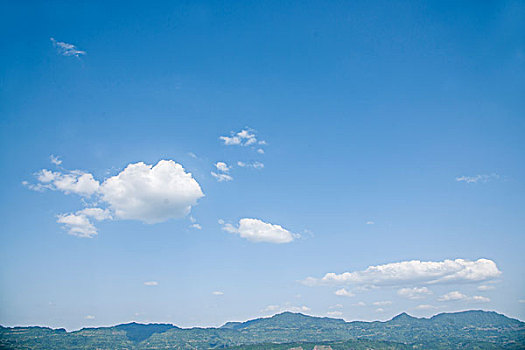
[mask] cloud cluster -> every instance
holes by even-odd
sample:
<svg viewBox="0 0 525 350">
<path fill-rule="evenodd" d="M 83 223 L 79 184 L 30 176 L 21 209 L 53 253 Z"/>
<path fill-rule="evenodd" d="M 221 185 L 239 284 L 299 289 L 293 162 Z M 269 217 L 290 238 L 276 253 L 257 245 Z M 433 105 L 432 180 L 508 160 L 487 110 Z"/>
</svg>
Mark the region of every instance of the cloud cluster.
<svg viewBox="0 0 525 350">
<path fill-rule="evenodd" d="M 477 183 L 479 182 L 484 183 L 494 179 L 499 179 L 500 176 L 497 174 L 492 174 L 486 175 L 488 174 L 482 174 L 484 175 L 466 176 L 462 176 L 456 177 L 456 181 L 460 182 L 464 182 L 469 184 L 472 183 Z"/>
<path fill-rule="evenodd" d="M 171 160 L 161 160 L 155 165 L 148 165 L 142 162 L 130 164 L 118 174 L 108 178 L 101 183 L 94 179 L 93 175 L 77 170 L 66 172 L 56 172 L 44 169 L 37 174 L 38 184 L 32 184 L 24 183 L 31 189 L 40 191 L 45 189 L 61 191 L 67 194 L 72 193 L 88 198 L 95 197 L 98 202 L 98 206 L 85 209 L 77 212 L 58 215 L 57 221 L 65 226 L 69 233 L 81 237 L 92 237 L 98 233 L 91 220 L 99 221 L 111 219 L 122 220 L 138 220 L 150 224 L 162 222 L 175 218 L 180 218 L 186 216 L 199 199 L 204 196 L 200 186 L 190 173 L 187 173 L 181 165 Z M 98 208 L 102 206 L 107 208 Z"/>
<path fill-rule="evenodd" d="M 228 166 L 225 162 L 218 162 L 213 166 L 215 166 L 218 172 L 211 171 L 211 175 L 215 178 L 220 182 L 227 181 L 232 181 L 233 177 L 232 176 L 228 174 L 232 166 Z"/>
<path fill-rule="evenodd" d="M 78 57 L 82 55 L 84 55 L 87 53 L 84 51 L 78 50 L 75 45 L 62 42 L 58 41 L 53 38 L 49 38 L 53 44 L 57 49 L 58 53 L 64 56 L 73 56 Z"/>
<path fill-rule="evenodd" d="M 258 140 L 255 134 L 255 131 L 250 129 L 244 129 L 236 133 L 231 131 L 230 136 L 220 136 L 219 139 L 223 141 L 224 145 L 228 145 L 228 146 L 232 145 L 247 146 L 259 144 L 260 145 L 264 145 L 267 143 L 262 140 Z"/>
<path fill-rule="evenodd" d="M 253 242 L 282 243 L 287 243 L 291 242 L 295 239 L 300 237 L 300 235 L 292 233 L 285 229 L 279 225 L 270 224 L 257 219 L 245 218 L 239 220 L 239 224 L 237 228 L 232 225 L 225 223 L 221 220 L 218 222 L 222 225 L 222 229 L 227 232 L 240 235 L 241 237 Z"/>
<path fill-rule="evenodd" d="M 335 291 L 334 294 L 338 296 L 351 297 L 355 296 L 355 294 L 349 291 L 344 288 L 343 288 Z"/>
<path fill-rule="evenodd" d="M 370 266 L 364 271 L 345 272 L 340 274 L 332 273 L 328 273 L 320 279 L 310 277 L 302 282 L 308 285 L 337 284 L 379 286 L 384 285 L 388 285 L 392 286 L 421 283 L 432 284 L 456 282 L 475 282 L 487 280 L 498 277 L 501 273 L 494 261 L 487 259 L 479 259 L 475 261 L 471 261 L 464 259 L 460 259 L 450 260 L 448 259 L 443 261 L 423 261 L 415 260 L 392 263 L 382 265 Z"/>
<path fill-rule="evenodd" d="M 445 294 L 438 298 L 438 301 L 442 302 L 455 301 L 465 301 L 484 302 L 490 302 L 490 299 L 486 297 L 480 296 L 474 296 L 470 297 L 458 291 L 452 291 L 450 292 Z"/>
<path fill-rule="evenodd" d="M 304 305 L 300 306 L 294 306 L 289 303 L 286 303 L 282 305 L 269 305 L 262 310 L 261 311 L 263 312 L 278 313 L 286 311 L 295 312 L 307 312 L 312 310 L 309 307 Z"/>
<path fill-rule="evenodd" d="M 426 287 L 415 287 L 411 288 L 402 288 L 397 291 L 397 294 L 402 297 L 415 300 L 416 299 L 421 299 L 433 293 Z"/>
</svg>

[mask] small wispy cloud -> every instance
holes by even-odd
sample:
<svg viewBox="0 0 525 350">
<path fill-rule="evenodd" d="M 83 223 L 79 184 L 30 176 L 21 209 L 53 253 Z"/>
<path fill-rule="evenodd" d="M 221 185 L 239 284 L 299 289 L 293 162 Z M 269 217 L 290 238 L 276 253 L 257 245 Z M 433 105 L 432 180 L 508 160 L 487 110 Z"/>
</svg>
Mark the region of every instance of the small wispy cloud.
<svg viewBox="0 0 525 350">
<path fill-rule="evenodd" d="M 260 162 L 256 161 L 251 163 L 241 162 L 243 161 L 238 161 L 237 164 L 240 167 L 252 168 L 257 169 L 262 169 L 264 168 L 264 164 Z"/>
<path fill-rule="evenodd" d="M 143 285 L 148 286 L 158 286 L 159 283 L 156 281 L 147 281 L 143 283 L 145 284 Z"/>
<path fill-rule="evenodd" d="M 53 164 L 58 166 L 62 164 L 62 160 L 60 160 L 60 158 L 58 156 L 50 155 L 50 162 Z"/>
<path fill-rule="evenodd" d="M 367 220 L 366 225 L 373 225 L 376 223 L 373 221 L 368 221 Z"/>
<path fill-rule="evenodd" d="M 478 174 L 480 175 L 470 176 L 462 176 L 456 177 L 456 181 L 459 182 L 464 182 L 469 184 L 480 183 L 485 183 L 489 181 L 498 179 L 501 177 L 497 174 Z"/>
<path fill-rule="evenodd" d="M 201 225 L 197 223 L 194 223 L 190 225 L 190 228 L 199 229 L 197 230 L 202 230 L 202 226 Z"/>
<path fill-rule="evenodd" d="M 333 293 L 338 296 L 351 297 L 355 296 L 355 294 L 349 291 L 344 288 L 337 290 Z"/>
<path fill-rule="evenodd" d="M 224 295 L 224 292 L 220 291 L 213 291 L 212 294 L 216 296 L 220 296 Z"/>
<path fill-rule="evenodd" d="M 95 319 L 95 316 L 91 315 L 87 315 L 86 317 L 85 315 L 85 319 L 91 320 Z"/>
<path fill-rule="evenodd" d="M 86 51 L 78 50 L 76 46 L 75 45 L 59 41 L 58 41 L 51 37 L 50 39 L 53 44 L 53 45 L 57 50 L 58 53 L 64 56 L 74 56 L 78 58 L 82 55 L 86 55 Z"/>
<path fill-rule="evenodd" d="M 233 179 L 234 178 L 230 175 L 222 173 L 217 173 L 212 171 L 211 174 L 214 178 L 216 178 L 218 182 L 232 181 Z"/>
</svg>

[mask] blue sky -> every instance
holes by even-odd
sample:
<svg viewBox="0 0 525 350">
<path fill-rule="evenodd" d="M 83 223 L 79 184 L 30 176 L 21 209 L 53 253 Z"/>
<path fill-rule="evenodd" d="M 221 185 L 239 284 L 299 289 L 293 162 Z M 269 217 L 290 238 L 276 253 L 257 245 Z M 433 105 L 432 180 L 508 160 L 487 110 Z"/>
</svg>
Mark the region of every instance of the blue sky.
<svg viewBox="0 0 525 350">
<path fill-rule="evenodd" d="M 158 2 L 155 6 L 133 1 L 122 3 L 92 2 L 5 2 L 1 4 L 0 107 L 1 181 L 0 316 L 1 325 L 46 325 L 71 329 L 132 321 L 173 323 L 181 326 L 215 325 L 289 310 L 353 320 L 385 320 L 403 311 L 418 316 L 465 309 L 486 309 L 525 319 L 524 243 L 525 175 L 525 78 L 524 3 L 517 1 L 453 2 Z"/>
</svg>

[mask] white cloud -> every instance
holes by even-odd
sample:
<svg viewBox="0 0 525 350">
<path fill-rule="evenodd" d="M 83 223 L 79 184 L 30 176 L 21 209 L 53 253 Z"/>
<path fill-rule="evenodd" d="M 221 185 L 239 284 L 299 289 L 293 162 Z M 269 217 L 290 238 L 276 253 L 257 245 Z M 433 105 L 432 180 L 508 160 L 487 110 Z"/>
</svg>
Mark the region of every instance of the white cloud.
<svg viewBox="0 0 525 350">
<path fill-rule="evenodd" d="M 202 230 L 202 226 L 201 225 L 197 223 L 194 223 L 190 225 L 190 228 L 199 229 L 197 230 Z"/>
<path fill-rule="evenodd" d="M 141 162 L 129 165 L 117 175 L 105 180 L 100 189 L 103 200 L 108 203 L 116 218 L 123 219 L 139 220 L 146 223 L 157 223 L 166 221 L 173 218 L 181 218 L 188 214 L 200 198 L 204 196 L 199 185 L 190 173 L 186 173 L 181 165 L 171 160 L 161 160 L 154 166 Z"/>
<path fill-rule="evenodd" d="M 450 292 L 445 294 L 438 298 L 438 301 L 455 301 L 464 300 L 468 299 L 468 296 L 458 291 L 452 291 Z"/>
<path fill-rule="evenodd" d="M 80 55 L 84 55 L 87 53 L 84 51 L 78 50 L 75 45 L 66 43 L 64 42 L 57 41 L 53 38 L 49 38 L 53 44 L 57 49 L 58 53 L 64 56 L 72 56 L 79 57 Z"/>
<path fill-rule="evenodd" d="M 224 162 L 217 162 L 215 165 L 216 169 L 221 172 L 228 173 L 231 167 L 229 166 Z"/>
<path fill-rule="evenodd" d="M 486 291 L 495 289 L 495 286 L 489 285 L 481 285 L 477 287 L 477 290 L 482 291 Z"/>
<path fill-rule="evenodd" d="M 91 315 L 87 315 L 86 317 L 85 315 L 85 319 L 91 320 L 95 319 L 95 316 Z"/>
<path fill-rule="evenodd" d="M 173 218 L 180 218 L 188 214 L 200 198 L 204 196 L 200 186 L 190 173 L 186 173 L 183 167 L 171 160 L 161 160 L 155 165 L 147 165 L 142 162 L 130 164 L 117 175 L 106 179 L 102 184 L 95 180 L 92 174 L 77 170 L 66 172 L 55 172 L 44 169 L 36 174 L 38 183 L 34 185 L 24 181 L 23 184 L 31 189 L 41 191 L 47 189 L 78 194 L 85 197 L 96 196 L 99 206 L 107 206 L 107 208 L 88 208 L 72 213 L 59 215 L 57 221 L 65 225 L 69 233 L 81 237 L 92 237 L 98 233 L 90 219 L 99 220 L 113 219 L 118 220 L 139 220 L 146 223 L 156 223 L 166 221 Z"/>
<path fill-rule="evenodd" d="M 225 294 L 221 291 L 213 291 L 212 294 L 216 296 L 221 296 Z"/>
<path fill-rule="evenodd" d="M 343 305 L 341 304 L 336 304 L 328 307 L 330 308 L 328 309 L 342 309 L 343 307 Z"/>
<path fill-rule="evenodd" d="M 473 183 L 479 183 L 477 182 L 484 183 L 494 179 L 499 179 L 500 176 L 498 174 L 494 174 L 486 175 L 488 174 L 484 174 L 482 175 L 468 176 L 464 176 L 456 177 L 456 181 L 460 182 Z"/>
<path fill-rule="evenodd" d="M 362 301 L 360 301 L 358 302 L 353 305 L 362 307 L 366 306 L 366 303 Z"/>
<path fill-rule="evenodd" d="M 373 225 L 376 223 L 373 221 L 367 221 L 366 224 L 369 225 Z"/>
<path fill-rule="evenodd" d="M 372 305 L 377 306 L 385 306 L 390 305 L 393 303 L 390 301 L 375 301 L 377 302 L 373 302 Z"/>
<path fill-rule="evenodd" d="M 143 283 L 145 284 L 143 285 L 148 286 L 158 286 L 158 282 L 156 281 L 147 281 Z"/>
<path fill-rule="evenodd" d="M 256 161 L 251 163 L 246 163 L 238 160 L 237 165 L 240 167 L 252 168 L 257 169 L 262 169 L 264 168 L 264 164 L 260 162 Z"/>
<path fill-rule="evenodd" d="M 223 141 L 224 145 L 231 145 L 248 146 L 257 143 L 257 139 L 255 134 L 253 130 L 244 129 L 236 133 L 232 132 L 229 136 L 220 136 L 219 138 Z"/>
<path fill-rule="evenodd" d="M 330 311 L 325 314 L 329 317 L 339 317 L 343 315 L 344 314 L 340 311 Z"/>
<path fill-rule="evenodd" d="M 428 295 L 432 294 L 432 292 L 426 287 L 415 287 L 411 288 L 402 288 L 397 291 L 397 295 L 410 299 L 421 299 Z"/>
<path fill-rule="evenodd" d="M 295 312 L 307 312 L 311 310 L 310 308 L 304 305 L 300 306 L 294 306 L 289 303 L 286 303 L 282 305 L 268 305 L 261 311 L 264 312 L 278 313 L 286 311 Z"/>
<path fill-rule="evenodd" d="M 517 303 L 525 303 L 525 299 L 521 299 L 517 301 L 519 302 Z"/>
<path fill-rule="evenodd" d="M 444 302 L 451 301 L 464 301 L 483 302 L 490 302 L 490 299 L 486 297 L 482 296 L 474 296 L 470 297 L 458 291 L 453 291 L 442 295 L 439 299 L 438 297 L 438 301 Z"/>
<path fill-rule="evenodd" d="M 431 310 L 436 309 L 438 308 L 432 305 L 426 304 L 421 304 L 416 307 L 416 309 L 421 310 Z"/>
<path fill-rule="evenodd" d="M 266 153 L 265 152 L 262 148 L 258 148 L 260 149 L 257 149 L 257 153 L 262 154 Z"/>
<path fill-rule="evenodd" d="M 480 259 L 473 261 L 462 259 L 448 260 L 435 262 L 431 261 L 422 261 L 416 260 L 399 262 L 382 265 L 370 266 L 365 270 L 361 271 L 347 272 L 340 274 L 332 273 L 328 273 L 320 279 L 309 277 L 302 282 L 307 285 L 338 284 L 347 284 L 375 286 L 386 285 L 394 286 L 412 283 L 424 283 L 428 284 L 477 282 L 492 279 L 499 276 L 501 272 L 492 260 L 484 259 Z"/>
<path fill-rule="evenodd" d="M 214 178 L 216 178 L 218 182 L 231 181 L 233 180 L 233 177 L 227 174 L 217 173 L 216 173 L 212 171 L 211 174 Z"/>
<path fill-rule="evenodd" d="M 239 220 L 239 224 L 237 228 L 230 224 L 223 224 L 222 230 L 231 233 L 238 234 L 243 238 L 247 239 L 253 242 L 283 243 L 288 243 L 299 237 L 301 235 L 292 233 L 285 229 L 279 225 L 270 224 L 257 219 L 245 218 Z"/>
<path fill-rule="evenodd" d="M 63 224 L 67 230 L 69 234 L 80 237 L 87 238 L 91 238 L 97 234 L 97 229 L 92 223 L 85 215 L 69 214 L 61 214 L 57 216 L 57 222 Z"/>
<path fill-rule="evenodd" d="M 339 296 L 352 297 L 356 295 L 349 291 L 348 291 L 344 288 L 337 290 L 333 293 L 336 295 Z"/>
<path fill-rule="evenodd" d="M 385 311 L 383 308 L 377 308 L 375 311 L 379 313 L 381 313 Z"/>
<path fill-rule="evenodd" d="M 490 298 L 482 296 L 473 296 L 472 299 L 473 301 L 478 302 L 490 302 Z"/>
<path fill-rule="evenodd" d="M 62 160 L 60 160 L 58 156 L 50 155 L 50 160 L 52 164 L 53 162 L 53 164 L 58 166 L 62 164 Z"/>
<path fill-rule="evenodd" d="M 67 173 L 55 172 L 45 169 L 44 169 L 36 174 L 37 179 L 39 183 L 35 185 L 28 185 L 29 188 L 38 191 L 46 189 L 58 191 L 61 191 L 67 194 L 72 193 L 88 197 L 95 193 L 99 190 L 100 185 L 98 181 L 94 179 L 92 174 L 86 173 L 78 170 L 74 170 Z"/>
</svg>

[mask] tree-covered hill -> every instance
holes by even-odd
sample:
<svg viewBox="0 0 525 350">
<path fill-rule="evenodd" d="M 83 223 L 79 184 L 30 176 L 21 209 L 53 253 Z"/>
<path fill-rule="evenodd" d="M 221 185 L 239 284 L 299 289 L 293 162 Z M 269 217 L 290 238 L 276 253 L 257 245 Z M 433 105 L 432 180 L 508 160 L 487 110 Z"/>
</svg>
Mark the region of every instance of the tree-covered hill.
<svg viewBox="0 0 525 350">
<path fill-rule="evenodd" d="M 444 313 L 428 318 L 416 318 L 403 313 L 386 322 L 346 322 L 341 319 L 314 317 L 296 313 L 286 312 L 267 318 L 261 318 L 243 322 L 230 322 L 219 328 L 196 328 L 184 329 L 168 324 L 144 324 L 130 323 L 111 327 L 87 328 L 72 332 L 67 332 L 63 329 L 54 329 L 43 327 L 0 327 L 0 349 L 42 350 L 47 349 L 126 349 L 130 350 L 163 349 L 258 349 L 294 349 L 298 350 L 327 349 L 471 349 L 525 349 L 525 323 L 494 312 L 476 311 L 467 311 L 456 313 Z"/>
</svg>

